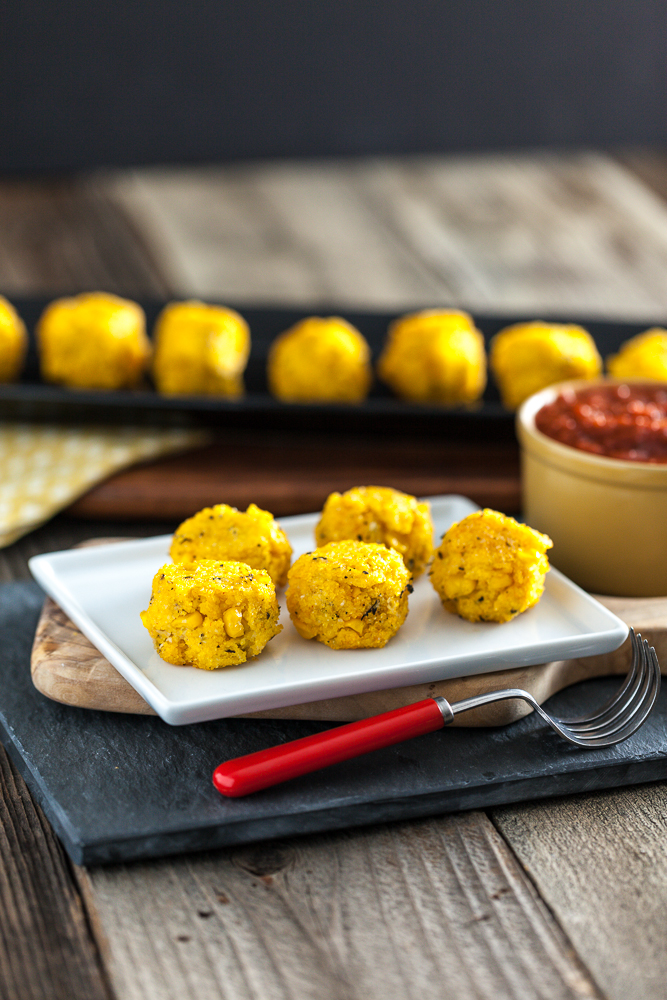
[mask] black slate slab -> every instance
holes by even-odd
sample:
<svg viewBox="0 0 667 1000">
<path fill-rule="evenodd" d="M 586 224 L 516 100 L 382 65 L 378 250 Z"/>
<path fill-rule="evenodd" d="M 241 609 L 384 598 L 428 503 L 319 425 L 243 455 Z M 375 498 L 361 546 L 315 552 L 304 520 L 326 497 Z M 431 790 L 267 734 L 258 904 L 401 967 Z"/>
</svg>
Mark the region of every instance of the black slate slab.
<svg viewBox="0 0 667 1000">
<path fill-rule="evenodd" d="M 172 728 L 156 718 L 96 712 L 59 705 L 38 694 L 30 681 L 29 660 L 33 636 L 44 595 L 36 584 L 14 583 L 0 587 L 0 737 L 76 864 L 108 863 L 216 847 L 262 839 L 441 813 L 655 780 L 667 776 L 667 691 L 663 688 L 658 704 L 644 727 L 627 742 L 606 750 L 584 751 L 565 743 L 533 716 L 499 729 L 448 729 L 333 767 L 244 799 L 226 800 L 213 789 L 210 775 L 220 761 L 327 728 L 321 724 L 295 721 L 229 720 Z M 581 683 L 553 697 L 548 705 L 563 715 L 582 713 L 602 703 L 618 685 L 618 677 Z"/>
</svg>

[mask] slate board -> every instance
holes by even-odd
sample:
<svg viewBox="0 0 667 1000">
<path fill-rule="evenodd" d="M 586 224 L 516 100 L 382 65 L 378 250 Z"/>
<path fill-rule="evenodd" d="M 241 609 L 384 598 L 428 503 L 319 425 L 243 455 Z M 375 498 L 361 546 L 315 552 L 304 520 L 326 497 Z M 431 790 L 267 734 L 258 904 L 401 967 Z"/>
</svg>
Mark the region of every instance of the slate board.
<svg viewBox="0 0 667 1000">
<path fill-rule="evenodd" d="M 539 719 L 531 715 L 507 727 L 491 729 L 447 729 L 333 767 L 244 799 L 226 800 L 213 789 L 210 775 L 220 761 L 328 728 L 322 724 L 302 721 L 233 719 L 173 728 L 153 716 L 126 716 L 69 707 L 51 701 L 35 690 L 30 679 L 30 646 L 45 595 L 35 583 L 13 583 L 0 587 L 0 634 L 4 643 L 0 667 L 0 738 L 76 864 L 120 862 L 272 838 L 429 815 L 656 780 L 667 776 L 667 692 L 664 686 L 656 708 L 643 728 L 627 742 L 605 750 L 585 751 L 560 741 Z M 597 707 L 619 686 L 618 677 L 584 682 L 557 694 L 546 704 L 563 715 L 576 715 Z"/>
</svg>

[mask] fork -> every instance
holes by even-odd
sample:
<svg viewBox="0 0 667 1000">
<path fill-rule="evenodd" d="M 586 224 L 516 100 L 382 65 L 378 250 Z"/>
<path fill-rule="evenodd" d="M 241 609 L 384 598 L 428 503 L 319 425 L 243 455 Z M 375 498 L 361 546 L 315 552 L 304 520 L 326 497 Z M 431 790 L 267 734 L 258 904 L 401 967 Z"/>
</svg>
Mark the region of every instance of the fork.
<svg viewBox="0 0 667 1000">
<path fill-rule="evenodd" d="M 218 766 L 213 775 L 214 786 L 222 795 L 239 797 L 322 768 L 445 727 L 460 713 L 501 700 L 520 699 L 528 703 L 559 736 L 578 746 L 592 749 L 614 745 L 630 737 L 646 720 L 658 696 L 661 678 L 659 662 L 654 649 L 630 628 L 632 655 L 631 668 L 618 692 L 594 714 L 565 721 L 547 712 L 530 693 L 520 689 L 501 689 L 450 704 L 444 697 L 437 696 L 362 720 L 228 761 Z"/>
</svg>

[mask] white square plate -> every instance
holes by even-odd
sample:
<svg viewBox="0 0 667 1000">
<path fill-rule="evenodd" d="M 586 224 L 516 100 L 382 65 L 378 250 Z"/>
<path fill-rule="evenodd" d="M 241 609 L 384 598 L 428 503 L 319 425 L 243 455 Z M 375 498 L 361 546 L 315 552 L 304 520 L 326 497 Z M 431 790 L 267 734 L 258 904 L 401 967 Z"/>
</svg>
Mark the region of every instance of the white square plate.
<svg viewBox="0 0 667 1000">
<path fill-rule="evenodd" d="M 269 643 L 260 656 L 244 665 L 212 672 L 170 665 L 158 656 L 138 614 L 148 606 L 153 576 L 168 559 L 171 535 L 40 555 L 29 561 L 33 576 L 79 628 L 167 723 L 178 725 L 324 699 L 555 660 L 603 653 L 617 649 L 627 636 L 627 625 L 553 568 L 547 575 L 546 590 L 538 605 L 506 624 L 471 623 L 446 612 L 425 574 L 416 582 L 406 623 L 383 649 L 335 651 L 315 641 L 301 638 L 291 624 L 282 595 L 280 600 L 283 631 Z M 470 500 L 457 496 L 430 497 L 437 538 L 454 522 L 478 508 Z M 314 530 L 319 513 L 280 519 L 293 547 L 295 558 L 314 547 Z"/>
</svg>

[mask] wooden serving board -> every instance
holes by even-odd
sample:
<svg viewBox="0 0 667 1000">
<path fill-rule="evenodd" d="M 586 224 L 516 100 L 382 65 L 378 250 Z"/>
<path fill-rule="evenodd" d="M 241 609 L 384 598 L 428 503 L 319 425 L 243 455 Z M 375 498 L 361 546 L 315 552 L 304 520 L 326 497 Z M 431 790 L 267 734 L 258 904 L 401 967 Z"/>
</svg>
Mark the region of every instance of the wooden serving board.
<svg viewBox="0 0 667 1000">
<path fill-rule="evenodd" d="M 629 639 L 621 648 L 609 654 L 512 669 L 430 683 L 337 698 L 254 713 L 246 717 L 296 719 L 339 722 L 356 720 L 435 695 L 454 701 L 501 688 L 521 688 L 528 691 L 541 703 L 558 691 L 576 682 L 596 676 L 625 673 L 629 666 Z M 53 700 L 73 706 L 106 711 L 137 714 L 156 714 L 145 701 L 88 640 L 51 599 L 47 597 L 38 623 L 31 658 L 31 672 L 34 685 L 40 692 Z M 601 602 L 650 641 L 656 649 L 661 664 L 667 664 L 667 597 L 653 598 L 600 597 Z M 529 713 L 529 707 L 523 702 L 511 700 L 466 713 L 455 721 L 454 725 L 477 726 L 505 725 Z"/>
<path fill-rule="evenodd" d="M 320 510 L 330 492 L 345 490 L 362 482 L 387 483 L 412 495 L 462 494 L 478 504 L 516 514 L 520 508 L 519 452 L 517 442 L 454 442 L 408 438 L 404 439 L 372 440 L 350 435 L 344 439 L 305 434 L 252 433 L 245 431 L 223 438 L 208 446 L 142 464 L 115 474 L 89 491 L 68 509 L 73 516 L 101 520 L 138 519 L 181 520 L 204 507 L 224 501 L 243 510 L 251 501 L 279 516 Z"/>
</svg>

